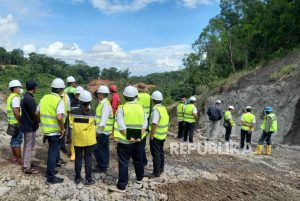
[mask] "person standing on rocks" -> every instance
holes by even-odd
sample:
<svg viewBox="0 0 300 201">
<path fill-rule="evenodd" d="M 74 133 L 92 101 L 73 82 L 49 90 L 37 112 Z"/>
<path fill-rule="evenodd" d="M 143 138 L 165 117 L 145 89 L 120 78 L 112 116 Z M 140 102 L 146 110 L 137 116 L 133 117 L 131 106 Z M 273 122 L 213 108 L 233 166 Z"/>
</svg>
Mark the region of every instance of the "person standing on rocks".
<svg viewBox="0 0 300 201">
<path fill-rule="evenodd" d="M 21 102 L 22 113 L 21 118 L 21 123 L 20 128 L 21 130 L 24 134 L 23 165 L 23 170 L 25 174 L 35 174 L 39 173 L 39 171 L 33 167 L 32 169 L 31 160 L 31 153 L 34 147 L 36 139 L 36 132 L 39 127 L 39 124 L 38 117 L 36 114 L 36 110 L 37 106 L 34 98 L 34 94 L 36 91 L 37 83 L 34 81 L 27 81 L 26 83 L 26 87 L 27 91 L 24 95 L 24 96 Z"/>
<path fill-rule="evenodd" d="M 247 106 L 245 109 L 246 111 L 243 115 L 242 113 L 241 122 L 241 135 L 240 148 L 241 150 L 244 149 L 245 145 L 245 139 L 246 141 L 246 148 L 247 150 L 251 149 L 251 143 L 252 133 L 254 129 L 254 124 L 255 126 L 256 120 L 254 114 L 250 113 L 252 112 L 252 108 L 251 106 Z"/>
<path fill-rule="evenodd" d="M 113 110 L 109 101 L 107 97 L 108 97 L 110 92 L 108 87 L 103 85 L 100 85 L 96 93 L 97 98 L 99 102 L 99 103 L 96 110 L 96 122 L 97 144 L 94 149 L 94 155 L 96 159 L 97 163 L 97 166 L 95 167 L 95 171 L 101 173 L 107 173 L 107 171 L 109 164 L 109 138 L 112 132 L 113 128 L 114 118 L 113 114 Z"/>
<path fill-rule="evenodd" d="M 119 173 L 117 185 L 109 188 L 109 191 L 124 193 L 126 191 L 126 187 L 128 183 L 128 166 L 130 158 L 132 158 L 136 175 L 136 183 L 141 186 L 144 175 L 144 168 L 143 159 L 144 145 L 142 141 L 147 135 L 146 130 L 148 125 L 147 118 L 146 114 L 142 105 L 138 102 L 136 100 L 138 94 L 138 90 L 132 86 L 127 86 L 123 92 L 124 97 L 126 101 L 125 104 L 119 106 L 116 114 L 115 129 L 115 136 L 118 142 L 117 147 L 118 163 Z"/>
<path fill-rule="evenodd" d="M 182 139 L 184 135 L 184 127 L 185 129 L 184 125 L 183 110 L 186 103 L 186 98 L 184 97 L 183 96 L 177 106 L 177 114 L 178 130 L 178 134 L 177 138 L 180 139 Z"/>
<path fill-rule="evenodd" d="M 267 143 L 267 147 L 265 153 L 267 155 L 271 155 L 272 146 L 271 142 L 271 138 L 273 133 L 277 132 L 277 118 L 273 111 L 273 108 L 271 107 L 266 107 L 264 110 L 266 114 L 261 125 L 261 128 L 263 131 L 262 135 L 257 146 L 255 154 L 260 155 L 261 155 L 264 141 L 268 142 Z"/>
<path fill-rule="evenodd" d="M 232 130 L 232 127 L 235 126 L 235 123 L 232 116 L 232 112 L 234 111 L 234 107 L 233 106 L 229 106 L 227 111 L 224 114 L 224 126 L 226 131 L 225 136 L 225 144 L 229 144 L 230 143 L 230 139 Z"/>
<path fill-rule="evenodd" d="M 161 104 L 163 100 L 163 96 L 161 92 L 157 91 L 156 91 L 152 93 L 151 98 L 154 103 L 153 111 L 152 111 L 150 119 L 150 146 L 151 154 L 153 158 L 153 172 L 151 176 L 151 177 L 155 178 L 159 178 L 160 176 L 164 171 L 164 151 L 163 149 L 165 140 L 167 136 L 167 133 L 169 125 L 169 116 L 166 108 Z"/>
<path fill-rule="evenodd" d="M 184 135 L 184 142 L 188 142 L 187 141 L 189 138 L 189 143 L 193 143 L 193 138 L 195 126 L 198 116 L 197 115 L 197 109 L 195 105 L 196 99 L 197 98 L 193 96 L 191 97 L 190 97 L 188 102 L 185 106 L 183 110 L 184 110 L 184 122 L 185 126 Z"/>
<path fill-rule="evenodd" d="M 90 92 L 83 90 L 79 96 L 80 104 L 80 108 L 74 108 L 70 113 L 70 126 L 72 129 L 72 142 L 75 148 L 75 174 L 76 172 L 75 179 L 75 183 L 78 184 L 81 182 L 82 178 L 81 179 L 82 160 L 84 157 L 85 163 L 85 168 L 86 180 L 85 185 L 92 185 L 96 182 L 92 178 L 92 155 L 94 147 L 96 143 L 96 126 L 95 111 L 90 108 L 90 103 L 92 100 L 92 96 Z"/>
<path fill-rule="evenodd" d="M 13 80 L 9 82 L 9 88 L 11 92 L 7 100 L 7 105 L 6 107 L 7 111 L 7 115 L 8 125 L 7 134 L 11 136 L 11 139 L 10 144 L 13 155 L 13 162 L 16 162 L 22 165 L 22 160 L 21 147 L 23 135 L 20 129 L 19 129 L 21 118 L 21 107 L 20 109 L 21 103 L 20 91 L 22 87 L 22 86 L 21 82 L 17 80 Z"/>
<path fill-rule="evenodd" d="M 218 137 L 219 133 L 219 130 L 220 122 L 223 117 L 223 113 L 221 107 L 221 102 L 222 101 L 218 100 L 214 103 L 216 104 L 211 106 L 208 108 L 207 114 L 209 118 L 210 122 L 210 128 L 209 135 L 207 139 L 208 140 L 214 140 Z"/>
<path fill-rule="evenodd" d="M 48 140 L 49 146 L 48 150 L 47 169 L 47 181 L 49 184 L 62 183 L 64 179 L 55 176 L 55 168 L 59 159 L 60 144 L 60 140 L 63 138 L 65 130 L 64 125 L 64 115 L 65 111 L 64 106 L 64 102 L 61 98 L 61 94 L 62 94 L 65 87 L 65 84 L 63 80 L 59 78 L 53 80 L 51 85 L 52 93 L 43 96 L 37 108 L 37 112 L 40 119 L 42 131 L 44 134 L 44 142 Z"/>
</svg>

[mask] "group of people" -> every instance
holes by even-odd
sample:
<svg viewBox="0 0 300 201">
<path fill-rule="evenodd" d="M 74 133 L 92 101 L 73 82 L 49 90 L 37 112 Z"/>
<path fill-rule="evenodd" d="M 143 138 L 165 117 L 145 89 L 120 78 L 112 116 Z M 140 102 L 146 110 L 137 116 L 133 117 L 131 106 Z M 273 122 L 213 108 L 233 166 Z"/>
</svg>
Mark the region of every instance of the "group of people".
<svg viewBox="0 0 300 201">
<path fill-rule="evenodd" d="M 177 139 L 182 139 L 185 143 L 189 137 L 189 142 L 192 143 L 193 139 L 194 128 L 198 118 L 196 106 L 195 107 L 196 98 L 193 96 L 188 99 L 184 98 L 183 97 L 177 106 L 178 134 Z M 225 127 L 225 144 L 229 146 L 232 130 L 232 128 L 236 125 L 233 118 L 232 114 L 234 110 L 234 106 L 229 106 L 224 114 L 221 107 L 221 101 L 217 100 L 214 105 L 210 106 L 207 111 L 208 116 L 210 121 L 210 129 L 208 132 L 206 141 L 213 141 L 218 137 L 219 133 L 219 129 L 222 119 L 224 118 L 223 126 Z M 263 132 L 260 139 L 255 151 L 254 154 L 261 155 L 263 150 L 263 145 L 266 140 L 267 145 L 264 154 L 269 155 L 271 154 L 272 147 L 271 138 L 274 133 L 277 132 L 277 118 L 273 111 L 273 108 L 268 106 L 264 108 L 264 110 L 261 115 L 262 120 L 261 128 Z M 252 112 L 252 106 L 247 106 L 244 110 L 244 112 L 241 117 L 241 131 L 240 144 L 239 148 L 242 150 L 251 150 L 251 142 L 252 134 L 254 130 L 256 122 L 255 116 Z"/>
<path fill-rule="evenodd" d="M 128 181 L 128 164 L 132 157 L 135 172 L 137 185 L 141 185 L 144 175 L 144 167 L 147 163 L 146 146 L 146 138 L 150 139 L 150 150 L 153 160 L 153 172 L 147 176 L 152 179 L 158 179 L 164 171 L 164 144 L 169 126 L 169 116 L 166 108 L 162 105 L 163 97 L 162 92 L 154 91 L 150 97 L 144 84 L 140 84 L 137 88 L 133 86 L 126 86 L 123 92 L 124 102 L 120 105 L 120 98 L 117 93 L 117 89 L 115 85 L 109 87 L 102 85 L 92 94 L 80 86 L 76 86 L 76 79 L 70 75 L 67 79 L 67 88 L 63 79 L 57 78 L 51 82 L 51 92 L 43 96 L 38 105 L 33 98 L 39 84 L 31 80 L 26 82 L 26 92 L 21 99 L 22 83 L 16 79 L 9 82 L 9 88 L 11 92 L 7 100 L 7 109 L 8 125 L 7 134 L 11 136 L 11 145 L 14 161 L 21 165 L 25 174 L 35 174 L 39 172 L 36 166 L 31 163 L 31 154 L 35 144 L 36 131 L 40 127 L 44 135 L 43 142 L 49 144 L 46 175 L 48 184 L 62 183 L 64 179 L 56 176 L 57 172 L 56 168 L 66 164 L 60 157 L 60 150 L 66 152 L 66 142 L 70 146 L 70 160 L 75 162 L 75 183 L 78 184 L 83 181 L 81 176 L 82 160 L 85 160 L 85 185 L 92 185 L 96 182 L 92 179 L 92 171 L 105 174 L 109 171 L 109 139 L 114 139 L 117 143 L 118 169 L 118 181 L 116 186 L 111 186 L 109 190 L 117 192 L 125 192 Z M 97 102 L 97 107 L 94 111 L 90 104 L 94 98 Z M 24 144 L 23 155 L 21 151 L 21 146 L 24 137 Z M 95 167 L 92 166 L 93 154 L 96 161 Z M 107 99 L 111 93 L 111 100 Z"/>
</svg>

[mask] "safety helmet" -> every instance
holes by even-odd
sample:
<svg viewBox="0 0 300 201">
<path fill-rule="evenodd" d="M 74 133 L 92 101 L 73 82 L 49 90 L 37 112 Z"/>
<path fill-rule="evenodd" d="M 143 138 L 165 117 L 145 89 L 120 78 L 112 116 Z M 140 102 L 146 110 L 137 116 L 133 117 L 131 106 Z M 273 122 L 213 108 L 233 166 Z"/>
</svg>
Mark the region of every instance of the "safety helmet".
<svg viewBox="0 0 300 201">
<path fill-rule="evenodd" d="M 18 80 L 13 80 L 9 82 L 9 88 L 18 87 L 22 87 L 22 85 L 20 81 Z"/>
<path fill-rule="evenodd" d="M 189 99 L 189 101 L 196 101 L 197 100 L 195 96 L 191 96 Z"/>
<path fill-rule="evenodd" d="M 228 109 L 234 110 L 234 106 L 228 106 Z"/>
<path fill-rule="evenodd" d="M 251 106 L 248 106 L 244 109 L 248 110 L 246 109 L 252 109 L 252 107 Z"/>
<path fill-rule="evenodd" d="M 92 100 L 92 96 L 90 92 L 86 90 L 84 90 L 80 93 L 79 98 L 79 100 L 83 102 L 91 102 Z"/>
<path fill-rule="evenodd" d="M 65 84 L 63 80 L 61 78 L 57 78 L 53 80 L 51 86 L 53 88 L 61 89 L 65 88 Z"/>
<path fill-rule="evenodd" d="M 153 100 L 162 101 L 163 100 L 163 96 L 161 92 L 159 91 L 154 91 L 151 96 L 152 101 Z"/>
<path fill-rule="evenodd" d="M 68 76 L 67 79 L 67 83 L 71 83 L 76 82 L 75 78 L 72 76 Z"/>
<path fill-rule="evenodd" d="M 137 96 L 138 95 L 138 91 L 136 87 L 132 86 L 128 86 L 124 89 L 123 94 L 124 96 L 128 97 L 132 97 L 132 98 Z"/>
<path fill-rule="evenodd" d="M 117 90 L 117 86 L 115 85 L 111 85 L 110 87 L 110 91 L 116 92 Z"/>
<path fill-rule="evenodd" d="M 109 88 L 108 87 L 104 85 L 100 85 L 97 91 L 97 93 L 105 94 L 109 94 Z"/>
<path fill-rule="evenodd" d="M 273 112 L 273 108 L 269 106 L 267 108 L 266 106 L 264 110 L 267 112 Z"/>
<path fill-rule="evenodd" d="M 79 86 L 77 87 L 76 88 L 76 94 L 80 94 L 84 89 L 83 87 Z"/>
<path fill-rule="evenodd" d="M 217 100 L 216 103 L 217 104 L 221 104 L 221 100 Z"/>
</svg>

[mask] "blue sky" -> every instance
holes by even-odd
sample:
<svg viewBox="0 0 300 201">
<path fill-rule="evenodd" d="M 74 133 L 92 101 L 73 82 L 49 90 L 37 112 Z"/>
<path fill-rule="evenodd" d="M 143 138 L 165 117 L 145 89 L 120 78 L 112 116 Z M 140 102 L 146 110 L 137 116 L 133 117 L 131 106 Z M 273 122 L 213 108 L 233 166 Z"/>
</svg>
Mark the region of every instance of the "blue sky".
<svg viewBox="0 0 300 201">
<path fill-rule="evenodd" d="M 0 45 L 9 49 L 16 48 L 22 48 L 26 54 L 33 51 L 64 59 L 71 63 L 78 59 L 84 60 L 89 64 L 104 67 L 115 66 L 122 69 L 129 68 L 136 75 L 143 75 L 148 73 L 175 70 L 182 67 L 182 57 L 191 51 L 190 45 L 196 40 L 202 30 L 208 23 L 209 19 L 219 13 L 218 0 L 212 0 L 0 0 L 0 36 Z"/>
</svg>

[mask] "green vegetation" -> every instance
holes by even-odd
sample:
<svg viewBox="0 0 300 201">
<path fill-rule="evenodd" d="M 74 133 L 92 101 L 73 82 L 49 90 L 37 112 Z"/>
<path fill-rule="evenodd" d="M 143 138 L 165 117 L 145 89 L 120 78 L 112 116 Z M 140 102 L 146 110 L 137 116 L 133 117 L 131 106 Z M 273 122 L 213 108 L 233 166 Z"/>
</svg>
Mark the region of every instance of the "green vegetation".
<svg viewBox="0 0 300 201">
<path fill-rule="evenodd" d="M 300 62 L 297 62 L 299 63 L 287 65 L 281 68 L 279 71 L 272 73 L 271 78 L 271 79 L 275 81 L 280 79 L 286 75 L 291 73 L 297 70 L 299 71 L 300 69 Z"/>
</svg>

